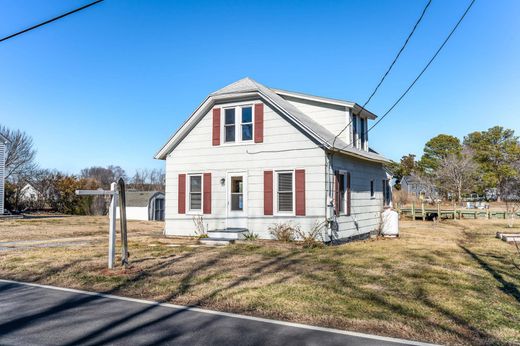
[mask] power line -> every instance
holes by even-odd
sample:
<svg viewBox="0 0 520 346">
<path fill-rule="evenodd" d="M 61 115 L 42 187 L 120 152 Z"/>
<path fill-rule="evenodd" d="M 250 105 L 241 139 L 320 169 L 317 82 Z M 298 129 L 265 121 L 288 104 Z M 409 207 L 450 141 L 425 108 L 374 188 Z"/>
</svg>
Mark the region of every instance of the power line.
<svg viewBox="0 0 520 346">
<path fill-rule="evenodd" d="M 400 102 L 407 94 L 421 77 L 429 67 L 452 36 L 463 20 L 475 2 L 477 0 L 472 0 L 468 6 L 465 11 L 451 31 L 432 57 L 410 85 L 383 115 L 365 132 L 365 139 L 367 134 L 385 118 Z M 351 143 L 341 148 L 341 150 L 353 144 L 353 140 Z"/>
<path fill-rule="evenodd" d="M 401 48 L 400 49 L 390 65 L 384 74 L 375 88 L 366 101 L 361 107 L 361 111 L 363 111 L 367 105 L 371 100 L 378 90 L 381 85 L 388 75 L 404 50 L 414 33 L 415 33 L 416 29 L 423 18 L 432 1 L 433 0 L 429 0 L 426 4 L 420 16 L 416 22 Z M 352 121 L 352 119 L 334 138 L 332 145 L 333 148 L 336 141 L 339 136 L 351 125 Z"/>
<path fill-rule="evenodd" d="M 68 12 L 46 21 L 30 27 L 28 28 L 13 34 L 0 39 L 0 42 L 2 42 L 27 32 L 55 21 L 67 16 L 85 9 L 101 2 L 105 0 L 97 0 L 93 2 Z"/>
</svg>

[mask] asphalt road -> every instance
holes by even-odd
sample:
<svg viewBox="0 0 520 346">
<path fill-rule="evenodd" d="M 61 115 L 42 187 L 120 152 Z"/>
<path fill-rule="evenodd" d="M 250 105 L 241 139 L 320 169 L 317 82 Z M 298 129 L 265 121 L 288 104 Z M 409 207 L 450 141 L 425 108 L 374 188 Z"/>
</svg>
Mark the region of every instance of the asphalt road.
<svg viewBox="0 0 520 346">
<path fill-rule="evenodd" d="M 373 345 L 401 345 L 420 344 L 401 340 L 392 341 L 371 336 L 361 336 L 356 333 L 348 334 L 313 327 L 297 326 L 275 321 L 258 320 L 214 312 L 206 312 L 199 309 L 191 309 L 127 300 L 79 291 L 75 292 L 0 280 L 0 345 L 194 345 Z"/>
</svg>

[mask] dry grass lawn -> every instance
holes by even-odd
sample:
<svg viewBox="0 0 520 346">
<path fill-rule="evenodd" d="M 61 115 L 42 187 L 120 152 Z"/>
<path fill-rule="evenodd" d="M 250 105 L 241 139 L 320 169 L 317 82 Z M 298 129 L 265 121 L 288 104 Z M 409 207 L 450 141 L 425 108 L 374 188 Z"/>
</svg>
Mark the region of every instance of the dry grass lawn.
<svg viewBox="0 0 520 346">
<path fill-rule="evenodd" d="M 129 222 L 129 241 L 131 269 L 106 270 L 107 234 L 107 219 L 95 217 L 65 217 L 43 219 L 0 221 L 0 278 L 40 283 L 203 307 L 219 310 L 444 344 L 520 344 L 520 259 L 513 246 L 494 238 L 495 232 L 506 228 L 506 220 L 469 220 L 445 222 L 434 227 L 432 223 L 406 221 L 401 223 L 401 238 L 371 240 L 315 249 L 304 249 L 297 244 L 283 244 L 267 241 L 244 242 L 226 247 L 196 247 L 196 240 L 163 237 L 161 223 L 147 222 Z"/>
</svg>

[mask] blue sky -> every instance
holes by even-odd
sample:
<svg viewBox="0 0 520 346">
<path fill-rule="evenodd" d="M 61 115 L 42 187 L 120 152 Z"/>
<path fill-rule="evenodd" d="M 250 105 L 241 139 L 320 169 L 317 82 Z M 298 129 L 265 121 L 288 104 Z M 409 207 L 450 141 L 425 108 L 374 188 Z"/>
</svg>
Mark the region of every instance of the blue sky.
<svg viewBox="0 0 520 346">
<path fill-rule="evenodd" d="M 268 86 L 349 100 L 363 103 L 377 83 L 416 21 L 426 1 L 224 1 L 128 1 L 108 0 L 89 9 L 0 44 L 0 124 L 24 130 L 34 138 L 41 166 L 76 173 L 82 168 L 93 165 L 119 164 L 131 174 L 136 168 L 160 168 L 165 162 L 152 159 L 154 154 L 207 94 L 247 75 Z M 399 106 L 370 133 L 370 146 L 395 161 L 407 153 L 421 154 L 424 143 L 439 132 L 460 136 L 499 124 L 520 132 L 520 0 L 478 0 L 469 14 L 436 61 Z M 449 32 L 470 1 L 434 0 L 412 40 L 387 80 L 367 108 L 381 115 L 410 83 Z M 79 0 L 3 0 L 0 4 L 0 33 L 2 37 L 87 3 Z"/>
</svg>

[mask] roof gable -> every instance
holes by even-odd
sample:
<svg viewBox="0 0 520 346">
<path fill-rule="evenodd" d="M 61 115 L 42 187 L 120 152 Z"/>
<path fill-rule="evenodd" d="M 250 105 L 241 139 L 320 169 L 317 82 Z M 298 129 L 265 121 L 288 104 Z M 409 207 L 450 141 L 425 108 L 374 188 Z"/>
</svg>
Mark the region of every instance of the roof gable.
<svg viewBox="0 0 520 346">
<path fill-rule="evenodd" d="M 319 143 L 322 148 L 374 161 L 383 162 L 388 162 L 387 159 L 375 153 L 354 148 L 331 132 L 310 117 L 304 113 L 273 90 L 255 81 L 248 77 L 246 77 L 214 92 L 210 94 L 174 134 L 155 156 L 156 159 L 164 159 L 186 135 L 216 103 L 242 98 L 260 97 L 271 105 L 273 109 L 289 118 L 299 128 L 306 134 Z"/>
</svg>

